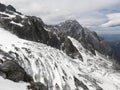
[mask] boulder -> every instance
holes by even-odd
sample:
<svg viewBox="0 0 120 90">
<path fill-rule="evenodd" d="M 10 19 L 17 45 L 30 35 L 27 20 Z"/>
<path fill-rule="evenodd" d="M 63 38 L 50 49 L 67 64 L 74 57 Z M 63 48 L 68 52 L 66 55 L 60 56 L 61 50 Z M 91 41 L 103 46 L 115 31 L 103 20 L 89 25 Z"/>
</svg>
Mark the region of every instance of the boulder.
<svg viewBox="0 0 120 90">
<path fill-rule="evenodd" d="M 12 60 L 8 60 L 4 62 L 2 62 L 4 63 L 0 65 L 0 72 L 1 70 L 2 74 L 0 74 L 1 75 L 3 76 L 3 73 L 6 74 L 4 76 L 6 76 L 6 78 L 16 82 L 23 81 L 28 82 L 32 81 L 32 80 L 31 76 L 28 75 L 20 65 L 16 62 Z"/>
<path fill-rule="evenodd" d="M 29 86 L 28 85 L 28 90 L 32 90 L 30 89 L 35 90 L 48 90 L 47 86 L 46 86 L 43 84 L 39 82 L 31 82 Z"/>
</svg>

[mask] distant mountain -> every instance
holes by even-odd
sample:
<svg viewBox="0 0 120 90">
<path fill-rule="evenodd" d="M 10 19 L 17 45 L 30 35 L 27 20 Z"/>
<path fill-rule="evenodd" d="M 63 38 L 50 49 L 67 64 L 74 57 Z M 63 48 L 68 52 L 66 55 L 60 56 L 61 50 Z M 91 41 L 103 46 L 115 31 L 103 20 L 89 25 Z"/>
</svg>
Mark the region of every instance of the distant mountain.
<svg viewBox="0 0 120 90">
<path fill-rule="evenodd" d="M 119 59 L 120 61 L 120 41 L 111 41 L 113 42 L 109 42 L 111 46 L 112 47 L 114 52 L 117 56 Z"/>
<path fill-rule="evenodd" d="M 57 25 L 47 25 L 38 17 L 32 16 L 28 16 L 24 15 L 16 10 L 13 6 L 9 5 L 0 4 L 0 76 L 7 79 L 11 80 L 15 82 L 23 81 L 31 84 L 27 86 L 28 89 L 37 90 L 119 90 L 120 88 L 119 83 L 120 85 L 120 74 L 118 70 L 120 68 L 116 62 L 114 54 L 109 44 L 105 40 L 100 37 L 94 32 L 89 31 L 89 29 L 83 27 L 75 20 L 68 20 Z M 13 90 L 17 90 L 14 87 Z M 7 83 L 6 86 L 7 88 Z"/>
<path fill-rule="evenodd" d="M 104 38 L 109 44 L 111 47 L 119 62 L 120 62 L 120 34 L 100 34 L 100 36 Z"/>
<path fill-rule="evenodd" d="M 104 39 L 109 42 L 113 42 L 116 41 L 114 42 L 120 41 L 120 34 L 100 34 L 100 36 L 104 38 Z"/>
</svg>

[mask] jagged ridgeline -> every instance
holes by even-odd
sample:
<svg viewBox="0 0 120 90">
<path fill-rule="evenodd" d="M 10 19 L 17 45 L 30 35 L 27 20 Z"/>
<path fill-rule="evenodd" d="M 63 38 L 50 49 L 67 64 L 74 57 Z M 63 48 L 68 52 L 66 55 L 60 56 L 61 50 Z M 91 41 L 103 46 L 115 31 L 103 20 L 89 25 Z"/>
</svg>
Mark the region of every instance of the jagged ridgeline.
<svg viewBox="0 0 120 90">
<path fill-rule="evenodd" d="M 5 8 L 0 10 L 7 13 L 12 16 L 10 17 L 6 15 L 1 13 L 1 20 L 0 22 L 1 26 L 10 31 L 14 34 L 15 34 L 19 37 L 24 39 L 43 43 L 59 49 L 63 49 L 65 52 L 65 49 L 67 49 L 67 54 L 76 52 L 76 50 L 70 50 L 66 48 L 71 48 L 73 46 L 69 44 L 71 43 L 69 42 L 71 41 L 67 40 L 67 36 L 70 36 L 74 38 L 80 42 L 81 42 L 84 47 L 88 49 L 93 53 L 95 54 L 95 50 L 96 50 L 103 54 L 107 56 L 107 55 L 112 56 L 112 51 L 109 45 L 100 37 L 94 32 L 89 31 L 87 28 L 83 28 L 76 20 L 68 20 L 64 22 L 59 24 L 59 25 L 52 26 L 44 24 L 44 23 L 40 18 L 33 16 L 25 16 L 21 14 L 19 14 L 16 10 L 15 8 L 10 5 L 6 6 L 3 5 L 3 8 Z M 12 19 L 9 19 L 10 18 Z"/>
<path fill-rule="evenodd" d="M 31 85 L 27 88 L 34 90 L 120 90 L 120 85 L 119 87 L 120 81 L 120 75 L 116 69 L 117 64 L 116 63 L 115 56 L 111 48 L 107 42 L 96 34 L 96 33 L 91 31 L 86 28 L 84 28 L 75 20 L 68 20 L 57 25 L 46 25 L 39 17 L 31 16 L 24 15 L 16 10 L 13 6 L 9 5 L 0 4 L 0 75 L 5 78 L 9 79 L 16 82 L 21 81 L 29 82 Z"/>
</svg>

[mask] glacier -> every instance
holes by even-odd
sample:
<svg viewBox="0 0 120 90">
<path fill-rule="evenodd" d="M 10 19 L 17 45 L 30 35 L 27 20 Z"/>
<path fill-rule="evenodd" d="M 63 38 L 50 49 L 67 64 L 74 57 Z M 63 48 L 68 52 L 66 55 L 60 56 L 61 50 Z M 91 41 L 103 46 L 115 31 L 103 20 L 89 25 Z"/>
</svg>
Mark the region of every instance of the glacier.
<svg viewBox="0 0 120 90">
<path fill-rule="evenodd" d="M 40 82 L 47 86 L 48 90 L 120 90 L 120 73 L 114 69 L 113 63 L 112 60 L 110 60 L 103 55 L 96 51 L 96 55 L 93 54 L 88 50 L 83 47 L 80 42 L 79 42 L 75 39 L 69 36 L 67 37 L 73 44 L 78 50 L 81 55 L 82 55 L 83 59 L 83 61 L 79 59 L 73 59 L 67 55 L 62 51 L 46 45 L 47 44 L 37 43 L 35 42 L 22 39 L 21 39 L 15 35 L 14 35 L 8 31 L 2 28 L 0 28 L 0 50 L 1 50 L 7 53 L 18 62 L 21 67 L 23 67 L 28 74 L 33 77 L 35 83 L 36 82 Z M 4 56 L 5 55 L 0 55 L 0 59 L 5 60 L 3 61 L 7 60 L 3 58 Z M 11 54 L 9 53 L 12 52 Z"/>
</svg>

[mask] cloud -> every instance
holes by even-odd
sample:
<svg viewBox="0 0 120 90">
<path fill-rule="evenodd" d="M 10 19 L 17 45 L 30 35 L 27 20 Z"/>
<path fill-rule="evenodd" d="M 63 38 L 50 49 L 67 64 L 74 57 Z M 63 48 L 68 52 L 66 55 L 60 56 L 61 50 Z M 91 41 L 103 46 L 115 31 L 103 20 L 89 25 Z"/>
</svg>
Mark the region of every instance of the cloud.
<svg viewBox="0 0 120 90">
<path fill-rule="evenodd" d="M 108 14 L 107 17 L 109 21 L 108 22 L 101 25 L 101 27 L 113 27 L 120 26 L 120 13 L 115 13 L 111 14 Z"/>
<path fill-rule="evenodd" d="M 24 14 L 29 15 L 34 15 L 42 18 L 45 23 L 50 24 L 54 24 L 58 23 L 67 19 L 76 19 L 80 21 L 80 18 L 82 14 L 86 14 L 88 15 L 93 11 L 103 8 L 105 8 L 106 7 L 117 3 L 120 2 L 120 0 L 0 0 L 0 2 L 7 4 L 12 4 L 16 9 Z M 87 19 L 86 22 L 87 24 L 90 20 L 89 19 L 87 23 Z M 94 21 L 96 22 L 95 19 Z"/>
</svg>

